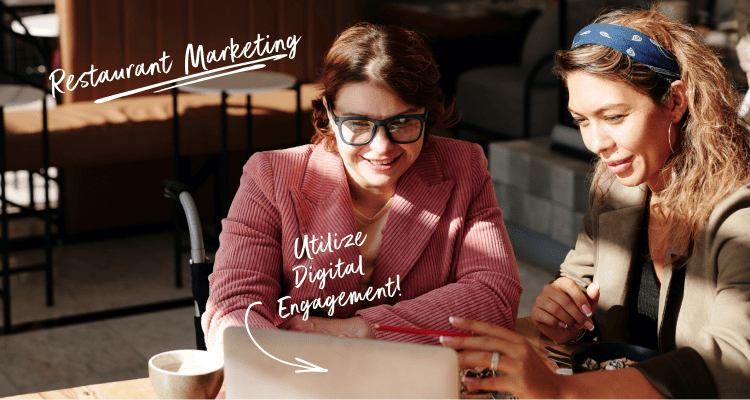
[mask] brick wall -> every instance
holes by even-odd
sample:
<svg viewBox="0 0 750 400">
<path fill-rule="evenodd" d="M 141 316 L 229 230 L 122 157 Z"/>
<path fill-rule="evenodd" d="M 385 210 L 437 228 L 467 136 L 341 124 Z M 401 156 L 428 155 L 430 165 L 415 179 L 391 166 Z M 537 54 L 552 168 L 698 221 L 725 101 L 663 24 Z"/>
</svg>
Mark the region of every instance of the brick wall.
<svg viewBox="0 0 750 400">
<path fill-rule="evenodd" d="M 588 205 L 588 193 L 590 185 L 587 178 L 591 168 L 589 163 L 566 155 L 549 150 L 550 137 L 536 139 L 495 142 L 489 144 L 489 165 L 499 206 L 503 211 L 505 221 L 524 229 L 544 236 L 571 248 L 573 247 Z"/>
</svg>

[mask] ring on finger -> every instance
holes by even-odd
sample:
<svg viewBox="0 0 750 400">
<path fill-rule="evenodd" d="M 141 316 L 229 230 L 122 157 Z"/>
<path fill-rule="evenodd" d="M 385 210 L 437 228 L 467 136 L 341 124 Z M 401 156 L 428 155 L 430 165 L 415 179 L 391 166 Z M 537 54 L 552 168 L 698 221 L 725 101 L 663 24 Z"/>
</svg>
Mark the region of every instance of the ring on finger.
<svg viewBox="0 0 750 400">
<path fill-rule="evenodd" d="M 499 352 L 493 352 L 492 355 L 490 366 L 490 370 L 495 371 L 497 370 L 499 362 L 499 358 L 500 356 Z"/>
</svg>

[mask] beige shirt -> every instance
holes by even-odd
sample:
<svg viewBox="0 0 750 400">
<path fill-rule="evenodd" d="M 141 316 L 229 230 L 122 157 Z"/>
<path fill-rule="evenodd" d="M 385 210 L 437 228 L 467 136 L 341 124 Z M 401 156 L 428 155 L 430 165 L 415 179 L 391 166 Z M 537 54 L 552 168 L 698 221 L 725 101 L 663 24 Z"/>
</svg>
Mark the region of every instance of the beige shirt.
<svg viewBox="0 0 750 400">
<path fill-rule="evenodd" d="M 358 231 L 362 232 L 362 236 L 366 237 L 360 249 L 363 258 L 364 268 L 364 274 L 361 285 L 361 291 L 365 292 L 368 287 L 375 265 L 382 240 L 383 232 L 391 207 L 393 198 L 391 197 L 381 210 L 372 217 L 367 217 L 355 208 L 353 208 L 353 212 Z"/>
</svg>

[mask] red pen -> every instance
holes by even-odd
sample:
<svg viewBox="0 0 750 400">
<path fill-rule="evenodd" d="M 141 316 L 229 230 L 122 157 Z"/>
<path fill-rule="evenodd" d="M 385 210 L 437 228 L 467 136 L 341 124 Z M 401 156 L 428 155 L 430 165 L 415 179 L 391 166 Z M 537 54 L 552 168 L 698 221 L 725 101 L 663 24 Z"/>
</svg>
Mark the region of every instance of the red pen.
<svg viewBox="0 0 750 400">
<path fill-rule="evenodd" d="M 476 335 L 469 333 L 453 331 L 449 331 L 426 329 L 403 327 L 374 324 L 373 327 L 375 330 L 396 332 L 405 333 L 426 335 L 435 336 L 449 336 L 472 337 Z"/>
</svg>

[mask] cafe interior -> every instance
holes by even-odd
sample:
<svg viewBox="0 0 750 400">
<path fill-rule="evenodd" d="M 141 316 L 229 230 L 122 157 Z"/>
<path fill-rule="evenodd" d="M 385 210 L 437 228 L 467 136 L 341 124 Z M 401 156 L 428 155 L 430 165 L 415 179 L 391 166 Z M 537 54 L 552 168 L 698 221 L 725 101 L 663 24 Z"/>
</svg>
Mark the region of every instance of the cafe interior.
<svg viewBox="0 0 750 400">
<path fill-rule="evenodd" d="M 435 134 L 482 144 L 517 261 L 523 290 L 518 318 L 528 316 L 537 293 L 553 278 L 567 251 L 573 247 L 588 203 L 589 175 L 594 156 L 586 150 L 565 109 L 567 96 L 551 70 L 553 52 L 569 45 L 574 34 L 603 7 L 645 5 L 641 0 L 229 0 L 208 2 L 200 0 L 2 0 L 2 42 L 0 46 L 2 210 L 2 311 L 0 347 L 0 398 L 148 377 L 147 361 L 161 351 L 196 348 L 191 268 L 191 242 L 183 204 L 162 193 L 165 178 L 183 182 L 194 200 L 209 261 L 218 247 L 217 229 L 238 187 L 243 164 L 252 153 L 308 144 L 313 133 L 310 102 L 319 92 L 314 83 L 325 52 L 338 32 L 358 21 L 401 25 L 419 32 L 431 46 L 440 66 L 444 93 L 455 98 L 462 117 L 458 125 Z M 734 0 L 661 1 L 662 11 L 699 28 L 707 41 L 721 56 L 737 87 L 746 92 L 748 84 L 734 49 L 738 39 Z M 232 62 L 252 64 L 263 57 L 264 66 L 248 73 L 258 77 L 251 84 L 214 80 L 169 88 L 183 76 L 232 64 L 218 55 L 223 48 L 253 43 Z"/>
</svg>

